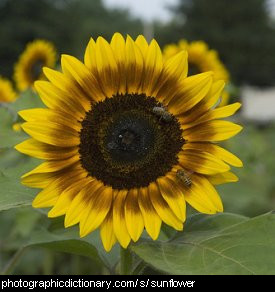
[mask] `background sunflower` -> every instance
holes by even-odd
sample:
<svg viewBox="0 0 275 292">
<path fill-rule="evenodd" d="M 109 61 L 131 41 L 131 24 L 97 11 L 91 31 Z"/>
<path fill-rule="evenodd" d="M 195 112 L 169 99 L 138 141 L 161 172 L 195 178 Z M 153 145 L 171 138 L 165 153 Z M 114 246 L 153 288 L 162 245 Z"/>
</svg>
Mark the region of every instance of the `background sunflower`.
<svg viewBox="0 0 275 292">
<path fill-rule="evenodd" d="M 0 77 L 0 102 L 13 102 L 16 98 L 17 95 L 13 88 L 12 84 L 8 79 Z"/>
<path fill-rule="evenodd" d="M 230 76 L 228 71 L 225 66 L 220 59 L 217 51 L 209 48 L 205 42 L 201 41 L 197 41 L 189 42 L 183 39 L 176 44 L 169 44 L 164 47 L 164 58 L 166 59 L 176 54 L 182 50 L 186 50 L 188 53 L 188 62 L 189 70 L 188 68 L 189 75 L 192 75 L 204 72 L 211 71 L 213 72 L 213 78 L 215 81 L 220 80 L 224 80 L 227 84 L 230 80 Z M 222 94 L 222 98 L 219 106 L 223 106 L 228 104 L 230 95 L 228 91 L 225 89 Z"/>
<path fill-rule="evenodd" d="M 51 68 L 55 66 L 56 59 L 57 57 L 55 48 L 53 44 L 45 40 L 35 40 L 34 42 L 28 43 L 24 52 L 20 55 L 19 59 L 14 68 L 14 79 L 17 87 L 21 92 L 27 89 L 33 87 L 35 81 L 43 78 L 42 67 L 46 66 Z"/>
</svg>

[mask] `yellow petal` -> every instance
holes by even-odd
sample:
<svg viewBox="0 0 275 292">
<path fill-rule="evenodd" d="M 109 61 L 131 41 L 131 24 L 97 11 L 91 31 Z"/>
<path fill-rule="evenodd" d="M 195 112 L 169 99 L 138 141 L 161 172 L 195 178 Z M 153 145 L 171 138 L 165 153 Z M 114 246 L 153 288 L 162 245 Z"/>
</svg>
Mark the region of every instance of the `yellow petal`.
<svg viewBox="0 0 275 292">
<path fill-rule="evenodd" d="M 74 163 L 79 160 L 79 156 L 77 155 L 68 159 L 59 161 L 48 161 L 44 162 L 29 172 L 23 175 L 22 178 L 24 178 L 30 175 L 36 174 L 39 173 L 45 173 L 56 172 L 62 170 L 64 171 L 73 164 L 74 170 L 77 173 L 83 173 L 83 176 L 87 176 L 87 172 L 83 170 L 80 164 Z"/>
<path fill-rule="evenodd" d="M 152 204 L 149 196 L 147 187 L 139 189 L 138 201 L 139 205 L 143 218 L 145 227 L 147 232 L 152 239 L 155 240 L 158 238 L 162 222 L 160 217 L 159 216 L 156 212 Z"/>
<path fill-rule="evenodd" d="M 187 60 L 188 56 L 187 51 L 181 51 L 174 56 L 170 58 L 165 62 L 164 67 L 164 72 L 165 72 L 170 76 L 176 80 L 178 80 L 183 79 L 187 77 L 188 66 L 188 62 Z"/>
<path fill-rule="evenodd" d="M 181 88 L 177 94 L 173 97 L 171 101 L 169 101 L 168 107 L 171 112 L 175 115 L 180 115 L 187 111 L 193 107 L 197 104 L 206 96 L 210 89 L 212 84 L 213 78 L 213 72 L 205 72 L 200 74 L 194 75 L 184 79 L 181 83 Z M 165 98 L 165 102 L 168 102 L 169 97 Z"/>
<path fill-rule="evenodd" d="M 44 189 L 36 196 L 31 205 L 35 208 L 42 208 L 49 207 L 53 206 L 56 202 L 61 193 L 69 186 L 74 182 L 78 180 L 79 176 L 73 172 L 71 172 L 59 177 L 53 181 Z"/>
<path fill-rule="evenodd" d="M 127 248 L 130 242 L 131 238 L 128 232 L 125 220 L 125 213 L 124 209 L 125 201 L 128 191 L 126 190 L 122 190 L 120 191 L 119 191 L 114 201 L 113 212 L 113 223 L 114 231 L 115 235 L 119 242 L 122 247 Z"/>
<path fill-rule="evenodd" d="M 201 152 L 189 150 L 184 150 L 178 155 L 179 159 L 179 163 L 182 167 L 191 171 L 209 175 L 227 171 L 231 168 L 226 164 L 222 161 L 222 160 L 207 152 Z"/>
<path fill-rule="evenodd" d="M 62 90 L 65 92 L 67 92 L 72 86 L 70 79 L 69 79 L 63 74 L 62 73 L 52 69 L 45 67 L 43 69 L 44 74 L 53 85 Z"/>
<path fill-rule="evenodd" d="M 95 48 L 97 69 L 98 71 L 98 76 L 100 84 L 105 96 L 110 97 L 118 93 L 119 85 L 119 81 L 118 66 L 112 49 L 109 43 L 102 37 L 98 37 Z"/>
<path fill-rule="evenodd" d="M 53 188 L 50 189 L 50 191 L 44 191 L 48 189 L 47 188 L 45 189 L 39 193 L 37 195 L 35 198 L 32 203 L 32 207 L 35 208 L 41 208 L 52 207 L 56 202 L 59 196 L 59 193 L 55 192 Z M 49 185 L 48 188 L 50 187 Z"/>
<path fill-rule="evenodd" d="M 215 156 L 215 157 L 220 159 L 233 166 L 238 167 L 242 167 L 243 165 L 242 161 L 236 156 L 230 152 L 223 148 L 219 146 L 212 143 L 187 143 L 184 145 L 184 149 L 187 150 L 191 149 L 197 151 L 208 152 Z"/>
<path fill-rule="evenodd" d="M 224 90 L 222 93 L 221 98 L 221 100 L 218 106 L 218 107 L 222 107 L 227 105 L 228 104 L 230 99 L 230 95 L 228 91 Z"/>
<path fill-rule="evenodd" d="M 190 123 L 196 120 L 213 107 L 217 102 L 220 97 L 225 84 L 225 82 L 220 80 L 221 81 L 217 81 L 213 82 L 211 87 L 209 91 L 206 95 L 199 103 L 189 110 L 182 115 L 177 117 L 183 125 L 184 124 Z"/>
<path fill-rule="evenodd" d="M 130 189 L 128 193 L 125 202 L 125 216 L 126 224 L 128 232 L 131 237 L 133 241 L 137 241 L 141 235 L 144 229 L 144 223 L 143 219 L 138 203 L 138 198 L 139 194 L 138 189 Z"/>
<path fill-rule="evenodd" d="M 163 69 L 163 59 L 161 50 L 157 42 L 153 39 L 149 45 L 145 59 L 145 68 L 143 77 L 142 88 L 142 92 L 144 92 L 149 97 L 152 93 L 156 83 L 158 80 Z"/>
<path fill-rule="evenodd" d="M 117 68 L 117 64 L 116 61 L 114 57 L 113 51 L 109 43 L 102 37 L 98 37 L 96 44 L 97 67 L 99 72 L 109 68 L 109 69 L 114 70 L 118 69 Z"/>
<path fill-rule="evenodd" d="M 114 56 L 116 60 L 118 67 L 119 74 L 120 78 L 119 85 L 119 93 L 121 94 L 125 94 L 126 92 L 127 81 L 126 70 L 126 58 L 125 60 L 126 52 L 126 46 L 125 41 L 123 37 L 120 33 L 115 33 L 113 36 L 110 44 L 113 50 Z"/>
<path fill-rule="evenodd" d="M 34 85 L 37 92 L 45 105 L 51 109 L 59 110 L 65 113 L 69 113 L 70 115 L 75 117 L 75 119 L 81 120 L 85 115 L 85 106 L 81 105 L 81 100 L 77 100 L 74 96 L 63 91 L 55 86 L 51 83 L 47 81 L 36 81 Z"/>
<path fill-rule="evenodd" d="M 127 88 L 127 92 L 130 93 L 135 93 L 139 92 L 139 90 L 143 76 L 143 72 L 144 62 L 141 52 L 139 48 L 135 43 L 130 36 L 127 36 L 126 43 L 126 68 Z"/>
<path fill-rule="evenodd" d="M 45 188 L 54 180 L 58 177 L 58 173 L 54 173 L 41 173 L 29 175 L 21 179 L 21 183 L 29 187 L 36 188 Z"/>
<path fill-rule="evenodd" d="M 234 136 L 239 133 L 242 129 L 242 127 L 241 126 L 228 121 L 216 120 L 212 121 L 209 121 L 195 127 L 185 130 L 183 134 L 184 135 L 184 139 L 188 140 L 190 142 L 213 141 L 220 141 L 228 139 Z"/>
<path fill-rule="evenodd" d="M 76 58 L 73 57 L 69 55 L 65 55 L 63 54 L 61 58 L 62 69 L 63 71 L 67 76 L 72 78 L 72 79 L 77 81 L 77 82 L 85 92 L 87 99 L 89 96 L 89 101 L 100 101 L 104 99 L 105 97 L 99 86 L 98 82 L 96 78 L 88 68 L 81 62 Z"/>
<path fill-rule="evenodd" d="M 212 120 L 213 119 L 216 119 L 228 117 L 232 115 L 241 107 L 241 103 L 237 102 L 235 103 L 221 107 L 217 108 L 212 111 L 210 111 Z M 206 118 L 204 115 L 204 119 L 202 116 L 201 120 L 206 120 Z"/>
<path fill-rule="evenodd" d="M 89 68 L 93 73 L 97 72 L 96 58 L 95 51 L 96 44 L 93 38 L 91 38 L 86 48 L 84 58 L 84 62 L 85 66 Z"/>
<path fill-rule="evenodd" d="M 26 121 L 37 121 L 35 120 L 44 121 L 51 121 L 57 123 L 61 125 L 64 125 L 71 128 L 77 130 L 75 131 L 80 131 L 82 125 L 78 122 L 79 121 L 69 114 L 65 115 L 61 112 L 57 110 L 53 110 L 41 108 L 34 108 L 36 109 L 31 109 L 19 111 L 18 114 Z"/>
<path fill-rule="evenodd" d="M 233 173 L 228 171 L 228 172 L 221 173 L 214 175 L 208 176 L 208 180 L 214 185 L 224 184 L 225 183 L 236 182 L 238 181 L 238 177 Z"/>
<path fill-rule="evenodd" d="M 72 201 L 80 191 L 82 189 L 90 182 L 93 181 L 86 178 L 82 179 L 80 179 L 74 183 L 72 184 L 62 192 L 58 199 L 55 203 L 54 207 L 48 212 L 48 218 L 52 218 L 60 216 L 65 215 L 68 210 L 70 206 Z"/>
<path fill-rule="evenodd" d="M 78 154 L 78 148 L 76 147 L 71 147 L 63 148 L 50 145 L 43 143 L 31 138 L 32 139 L 28 139 L 21 143 L 15 146 L 15 149 L 24 154 L 41 159 L 52 160 L 59 160 L 66 159 Z"/>
<path fill-rule="evenodd" d="M 159 189 L 156 183 L 151 183 L 148 188 L 149 188 L 148 192 L 152 203 L 157 213 L 164 223 L 165 223 L 170 226 L 179 231 L 183 229 L 183 225 L 181 221 L 176 217 L 166 202 L 162 197 Z"/>
<path fill-rule="evenodd" d="M 187 75 L 188 64 L 187 59 L 187 53 L 186 51 L 182 51 L 169 59 L 164 63 L 164 67 L 161 75 L 159 80 L 156 85 L 155 89 L 152 95 L 157 97 L 158 100 L 163 101 L 167 96 L 171 96 L 175 95 L 177 86 L 178 86 L 177 83 L 180 83 Z"/>
<path fill-rule="evenodd" d="M 112 38 L 110 44 L 113 51 L 114 57 L 115 55 L 116 63 L 124 63 L 125 61 L 125 41 L 123 37 L 120 33 L 115 33 Z"/>
<path fill-rule="evenodd" d="M 54 86 L 58 88 L 65 93 L 66 97 L 70 95 L 77 99 L 80 104 L 84 107 L 85 111 L 89 111 L 91 104 L 90 100 L 88 99 L 86 94 L 83 94 L 83 91 L 73 82 L 72 82 L 71 78 L 67 77 L 66 75 L 59 72 L 46 67 L 45 68 L 44 66 L 43 71 L 45 75 L 51 82 Z"/>
<path fill-rule="evenodd" d="M 202 123 L 205 122 L 212 120 L 228 117 L 234 114 L 241 106 L 241 104 L 239 103 L 236 103 L 222 107 L 217 108 L 213 110 L 208 111 L 208 112 L 192 122 L 187 124 L 183 124 L 182 127 L 183 129 L 187 129 Z"/>
<path fill-rule="evenodd" d="M 216 190 L 210 182 L 205 177 L 201 176 L 195 176 L 193 179 L 194 184 L 196 185 L 196 184 L 202 188 L 210 199 L 213 204 L 218 212 L 223 212 L 223 205 L 220 197 Z"/>
<path fill-rule="evenodd" d="M 113 245 L 116 243 L 116 239 L 113 227 L 113 218 L 112 211 L 110 211 L 108 215 L 106 217 L 103 223 L 101 224 L 100 229 L 100 234 L 103 245 L 105 250 L 108 252 L 112 249 Z"/>
<path fill-rule="evenodd" d="M 184 186 L 183 187 L 185 190 L 185 199 L 191 206 L 197 210 L 202 213 L 210 214 L 214 214 L 218 212 L 222 212 L 223 208 L 221 200 L 218 194 L 215 189 L 211 184 L 205 177 L 193 174 L 192 177 L 192 185 L 188 188 Z"/>
<path fill-rule="evenodd" d="M 218 101 L 222 94 L 223 88 L 224 90 L 225 83 L 223 80 L 220 80 L 213 82 L 212 86 L 209 92 L 206 96 L 205 99 L 202 100 L 202 104 L 199 105 L 202 106 L 202 105 L 208 109 L 212 108 Z"/>
<path fill-rule="evenodd" d="M 89 197 L 100 188 L 104 185 L 99 181 L 95 180 L 86 185 L 74 198 L 72 201 L 70 206 L 66 213 L 65 219 L 64 223 L 65 227 L 69 227 L 79 223 L 80 219 L 87 207 L 87 202 L 89 201 Z"/>
<path fill-rule="evenodd" d="M 69 127 L 65 126 L 52 122 L 47 121 L 47 123 L 40 121 L 34 122 L 27 122 L 22 124 L 23 130 L 31 136 L 41 142 L 46 143 L 52 145 L 64 147 L 71 147 L 79 145 L 80 141 L 78 132 Z"/>
<path fill-rule="evenodd" d="M 184 222 L 186 218 L 186 206 L 182 190 L 171 180 L 165 177 L 160 177 L 157 181 L 162 196 L 165 200 L 178 219 Z"/>
<path fill-rule="evenodd" d="M 112 204 L 113 198 L 113 191 L 111 187 L 108 187 L 104 186 L 96 191 L 92 194 L 86 207 L 86 210 L 88 210 L 87 214 L 82 213 L 80 220 L 80 237 L 83 237 L 87 235 L 99 227 L 106 217 L 109 211 Z"/>
<path fill-rule="evenodd" d="M 135 42 L 139 48 L 142 53 L 143 57 L 144 55 L 144 61 L 147 54 L 148 48 L 149 47 L 147 42 L 144 36 L 143 35 L 139 35 L 136 39 Z"/>
</svg>

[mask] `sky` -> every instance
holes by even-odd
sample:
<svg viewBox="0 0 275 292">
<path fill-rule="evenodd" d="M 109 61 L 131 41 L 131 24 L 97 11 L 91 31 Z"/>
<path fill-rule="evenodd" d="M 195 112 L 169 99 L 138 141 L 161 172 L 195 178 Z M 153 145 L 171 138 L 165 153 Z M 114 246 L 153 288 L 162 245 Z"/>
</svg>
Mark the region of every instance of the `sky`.
<svg viewBox="0 0 275 292">
<path fill-rule="evenodd" d="M 272 16 L 275 17 L 275 0 L 269 0 L 269 4 L 270 6 L 269 5 L 271 12 Z"/>
<path fill-rule="evenodd" d="M 115 8 L 128 8 L 132 15 L 140 17 L 144 20 L 149 22 L 156 19 L 163 20 L 161 21 L 166 22 L 171 19 L 171 15 L 166 7 L 170 5 L 177 4 L 178 0 L 102 0 L 107 6 Z M 271 14 L 275 17 L 275 0 L 269 0 L 269 9 L 271 10 Z"/>
<path fill-rule="evenodd" d="M 145 21 L 151 22 L 150 21 L 158 19 L 164 21 L 162 22 L 166 22 L 170 20 L 171 16 L 168 9 L 166 8 L 167 6 L 176 4 L 179 0 L 103 0 L 103 1 L 108 7 L 119 8 L 128 8 L 130 12 L 133 16 L 137 16 L 142 18 Z"/>
</svg>

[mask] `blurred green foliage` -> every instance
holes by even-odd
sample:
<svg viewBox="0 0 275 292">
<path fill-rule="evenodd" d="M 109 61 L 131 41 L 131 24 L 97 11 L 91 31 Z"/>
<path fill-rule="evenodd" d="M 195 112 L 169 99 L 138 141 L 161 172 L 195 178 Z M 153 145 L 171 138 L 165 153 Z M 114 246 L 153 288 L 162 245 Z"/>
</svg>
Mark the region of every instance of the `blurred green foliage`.
<svg viewBox="0 0 275 292">
<path fill-rule="evenodd" d="M 26 44 L 35 39 L 45 39 L 53 42 L 56 46 L 59 53 L 74 54 L 72 55 L 83 57 L 84 50 L 90 38 L 101 35 L 108 39 L 110 39 L 114 32 L 118 31 L 124 34 L 129 34 L 134 37 L 142 32 L 142 25 L 140 20 L 131 18 L 128 12 L 123 10 L 106 9 L 101 0 L 7 0 L 0 0 L 0 74 L 11 78 L 13 70 L 13 66 L 17 59 L 24 49 Z"/>
<path fill-rule="evenodd" d="M 204 40 L 213 48 L 217 50 L 231 73 L 233 81 L 237 86 L 245 83 L 262 86 L 275 85 L 275 65 L 275 30 L 268 9 L 268 0 L 229 1 L 225 0 L 179 0 L 178 4 L 171 8 L 173 15 L 171 22 L 164 24 L 160 22 L 154 24 L 155 37 L 163 47 L 166 43 L 176 42 L 183 37 L 189 40 Z M 59 53 L 68 53 L 82 58 L 84 50 L 91 36 L 96 37 L 101 35 L 110 40 L 113 33 L 118 31 L 125 35 L 127 33 L 134 37 L 143 32 L 143 24 L 141 20 L 132 18 L 127 10 L 107 9 L 100 0 L 0 0 L 0 74 L 11 78 L 14 64 L 27 43 L 38 38 L 42 38 L 52 41 L 57 47 Z"/>
<path fill-rule="evenodd" d="M 271 22 L 270 9 L 266 0 L 250 0 L 242 1 L 234 0 L 230 1 L 226 0 L 179 0 L 179 4 L 172 8 L 174 15 L 173 21 L 167 25 L 158 25 L 156 32 L 156 38 L 164 45 L 170 42 L 177 42 L 180 38 L 185 38 L 189 40 L 203 40 L 207 42 L 210 47 L 217 50 L 230 72 L 234 83 L 239 85 L 244 84 L 251 84 L 261 86 L 266 86 L 275 85 L 275 29 Z"/>
<path fill-rule="evenodd" d="M 239 176 L 239 182 L 230 184 L 223 185 L 218 187 L 219 192 L 221 195 L 227 212 L 237 213 L 251 217 L 259 215 L 270 210 L 275 210 L 275 182 L 274 178 L 275 170 L 275 125 L 261 126 L 253 124 L 245 124 L 242 132 L 236 137 L 229 140 L 224 143 L 225 148 L 238 155 L 242 160 L 244 164 L 244 167 L 233 171 Z"/>
<path fill-rule="evenodd" d="M 275 271 L 274 266 L 275 238 L 275 215 L 270 211 L 269 213 L 250 219 L 244 216 L 227 213 L 218 214 L 210 216 L 206 216 L 202 214 L 198 214 L 188 218 L 185 224 L 185 232 L 177 232 L 176 236 L 167 242 L 161 242 L 143 241 L 131 247 L 133 251 L 146 262 L 164 272 L 169 274 L 184 275 L 245 275 L 274 275 Z"/>
</svg>

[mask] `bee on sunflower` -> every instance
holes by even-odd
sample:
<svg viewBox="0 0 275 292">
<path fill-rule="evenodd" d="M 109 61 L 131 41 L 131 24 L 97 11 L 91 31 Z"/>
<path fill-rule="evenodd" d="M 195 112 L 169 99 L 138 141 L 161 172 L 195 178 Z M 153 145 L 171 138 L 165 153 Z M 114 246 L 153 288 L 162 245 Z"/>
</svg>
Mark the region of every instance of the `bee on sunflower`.
<svg viewBox="0 0 275 292">
<path fill-rule="evenodd" d="M 236 135 L 242 127 L 229 121 L 219 120 L 235 113 L 241 105 L 237 103 L 216 109 L 213 108 L 220 96 L 224 86 L 224 80 L 214 80 L 212 71 L 187 77 L 187 51 L 182 51 L 164 62 L 161 50 L 154 39 L 148 44 L 143 35 L 134 40 L 129 36 L 125 40 L 121 34 L 115 33 L 110 43 L 100 36 L 96 41 L 91 39 L 85 52 L 84 63 L 71 56 L 63 55 L 61 59 L 62 73 L 44 67 L 44 72 L 49 81 L 36 81 L 35 87 L 42 100 L 47 107 L 21 111 L 20 115 L 26 121 L 21 127 L 32 137 L 16 146 L 17 151 L 45 160 L 42 164 L 22 177 L 22 183 L 28 186 L 42 189 L 33 201 L 33 207 L 38 208 L 52 207 L 47 216 L 54 217 L 65 215 L 65 228 L 79 223 L 81 238 L 99 228 L 104 248 L 109 251 L 117 241 L 126 249 L 132 239 L 137 242 L 145 228 L 152 240 L 158 239 L 162 222 L 178 230 L 182 230 L 186 215 L 186 202 L 199 211 L 208 214 L 212 214 L 223 211 L 222 202 L 213 185 L 239 180 L 230 170 L 230 165 L 241 167 L 242 163 L 237 157 L 215 143 Z M 161 118 L 163 112 L 168 118 Z M 183 171 L 189 179 L 184 179 Z"/>
<path fill-rule="evenodd" d="M 57 55 L 54 45 L 50 42 L 43 40 L 35 40 L 34 42 L 28 43 L 24 52 L 20 56 L 18 61 L 15 66 L 14 71 L 14 79 L 18 90 L 23 91 L 29 88 L 32 88 L 36 80 L 44 79 L 44 75 L 42 69 L 45 66 L 52 68 L 55 66 Z"/>
<path fill-rule="evenodd" d="M 209 71 L 213 71 L 213 81 L 224 80 L 226 84 L 230 81 L 230 75 L 228 71 L 225 66 L 220 59 L 218 52 L 216 50 L 210 49 L 206 43 L 202 41 L 197 41 L 189 42 L 183 39 L 176 44 L 170 44 L 165 46 L 163 52 L 164 59 L 167 59 L 173 56 L 182 50 L 186 50 L 188 53 L 188 74 L 192 75 Z M 228 104 L 230 96 L 229 90 L 224 89 L 221 96 L 221 100 L 218 106 L 224 106 Z"/>
</svg>

